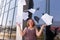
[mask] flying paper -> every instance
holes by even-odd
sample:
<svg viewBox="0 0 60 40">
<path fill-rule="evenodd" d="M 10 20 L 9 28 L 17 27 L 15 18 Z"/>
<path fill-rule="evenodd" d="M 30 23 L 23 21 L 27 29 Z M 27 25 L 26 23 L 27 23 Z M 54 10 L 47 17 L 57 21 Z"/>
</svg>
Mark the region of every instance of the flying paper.
<svg viewBox="0 0 60 40">
<path fill-rule="evenodd" d="M 32 9 L 32 8 L 28 10 L 30 12 L 34 14 L 36 10 L 37 9 Z"/>
<path fill-rule="evenodd" d="M 41 18 L 47 25 L 51 25 L 52 23 L 53 16 L 51 16 L 46 13 L 47 14 L 44 14 Z"/>
<path fill-rule="evenodd" d="M 25 21 L 28 17 L 28 12 L 23 12 L 23 18 Z"/>
<path fill-rule="evenodd" d="M 26 1 L 25 0 L 21 0 L 21 4 L 26 5 Z"/>
</svg>

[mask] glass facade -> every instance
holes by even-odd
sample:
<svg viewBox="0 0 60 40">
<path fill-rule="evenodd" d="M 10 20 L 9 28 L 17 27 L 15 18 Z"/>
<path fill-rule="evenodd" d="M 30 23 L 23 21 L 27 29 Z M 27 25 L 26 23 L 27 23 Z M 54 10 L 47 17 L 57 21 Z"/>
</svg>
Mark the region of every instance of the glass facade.
<svg viewBox="0 0 60 40">
<path fill-rule="evenodd" d="M 16 37 L 16 27 L 15 24 L 16 24 L 16 13 L 17 13 L 17 0 L 1 0 L 1 4 L 0 5 L 2 5 L 0 6 L 0 27 L 1 27 L 1 32 L 0 33 L 2 33 L 2 34 L 0 34 L 0 39 L 3 39 L 3 40 L 15 40 L 15 37 Z M 1 35 L 2 35 L 2 38 Z M 3 34 L 3 35 L 2 35 Z"/>
<path fill-rule="evenodd" d="M 5 21 L 6 19 L 8 19 L 8 23 L 7 24 L 9 23 L 10 20 L 12 22 L 13 15 L 16 15 L 17 10 L 16 10 L 17 9 L 16 2 L 17 2 L 17 0 L 9 0 L 9 1 L 8 0 L 4 0 L 2 4 L 2 8 L 1 9 L 2 10 L 2 13 L 0 13 L 1 14 L 1 16 L 3 18 L 3 20 L 1 19 L 1 20 L 3 23 L 1 24 L 1 22 L 0 22 L 0 25 L 4 25 L 5 26 L 5 22 L 2 21 Z M 7 16 L 9 17 L 7 18 Z M 16 11 L 16 12 L 15 11 Z M 15 17 L 15 16 L 14 17 Z M 4 19 L 5 19 L 5 20 Z M 3 24 L 4 23 L 4 24 Z"/>
</svg>

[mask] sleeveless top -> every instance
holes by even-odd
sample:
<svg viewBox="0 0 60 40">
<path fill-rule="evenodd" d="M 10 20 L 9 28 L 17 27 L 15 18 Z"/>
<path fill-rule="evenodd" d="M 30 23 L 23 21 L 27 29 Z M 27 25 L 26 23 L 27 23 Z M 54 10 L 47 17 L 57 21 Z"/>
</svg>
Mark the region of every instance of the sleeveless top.
<svg viewBox="0 0 60 40">
<path fill-rule="evenodd" d="M 36 32 L 35 28 L 32 30 L 31 30 L 27 28 L 26 31 L 26 32 L 24 36 L 24 40 L 36 40 Z"/>
</svg>

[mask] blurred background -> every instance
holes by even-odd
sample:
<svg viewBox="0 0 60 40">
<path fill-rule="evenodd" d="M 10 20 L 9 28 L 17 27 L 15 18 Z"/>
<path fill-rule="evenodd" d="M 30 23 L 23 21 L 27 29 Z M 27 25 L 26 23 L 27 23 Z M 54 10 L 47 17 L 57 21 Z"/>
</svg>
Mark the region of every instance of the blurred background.
<svg viewBox="0 0 60 40">
<path fill-rule="evenodd" d="M 32 8 L 38 10 L 34 12 L 36 13 L 33 14 L 29 12 L 28 11 L 29 15 L 28 17 L 31 18 L 33 18 L 35 22 L 38 29 L 41 27 L 38 27 L 44 23 L 41 19 L 40 20 L 41 16 L 45 13 L 49 13 L 48 14 L 54 17 L 52 21 L 53 24 L 48 26 L 48 27 L 45 28 L 43 33 L 42 36 L 37 38 L 37 40 L 55 40 L 53 39 L 59 40 L 60 38 L 60 36 L 57 35 L 60 35 L 60 7 L 59 3 L 60 5 L 60 0 L 24 0 L 26 1 L 26 5 L 23 7 L 23 11 L 26 12 L 25 10 L 31 9 Z M 13 40 L 15 40 L 16 36 L 16 24 L 15 26 L 16 22 L 16 16 L 17 12 L 18 8 L 17 10 L 18 4 L 17 6 L 18 0 L 0 0 L 0 39 L 3 40 L 10 40 L 8 39 Z M 23 20 L 23 29 L 26 25 L 26 20 Z M 37 19 L 38 19 L 38 20 L 37 21 Z M 52 37 L 52 35 L 53 35 L 53 36 Z"/>
</svg>

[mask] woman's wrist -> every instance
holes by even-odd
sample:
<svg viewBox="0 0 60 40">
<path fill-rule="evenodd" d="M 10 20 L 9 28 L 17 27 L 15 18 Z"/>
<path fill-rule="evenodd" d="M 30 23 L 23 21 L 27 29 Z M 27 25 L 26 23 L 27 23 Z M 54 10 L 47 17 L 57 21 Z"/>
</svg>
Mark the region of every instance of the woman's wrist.
<svg viewBox="0 0 60 40">
<path fill-rule="evenodd" d="M 41 30 L 45 29 L 43 28 L 45 27 L 41 27 Z"/>
<path fill-rule="evenodd" d="M 42 25 L 41 29 L 44 29 L 46 26 L 47 25 Z"/>
</svg>

